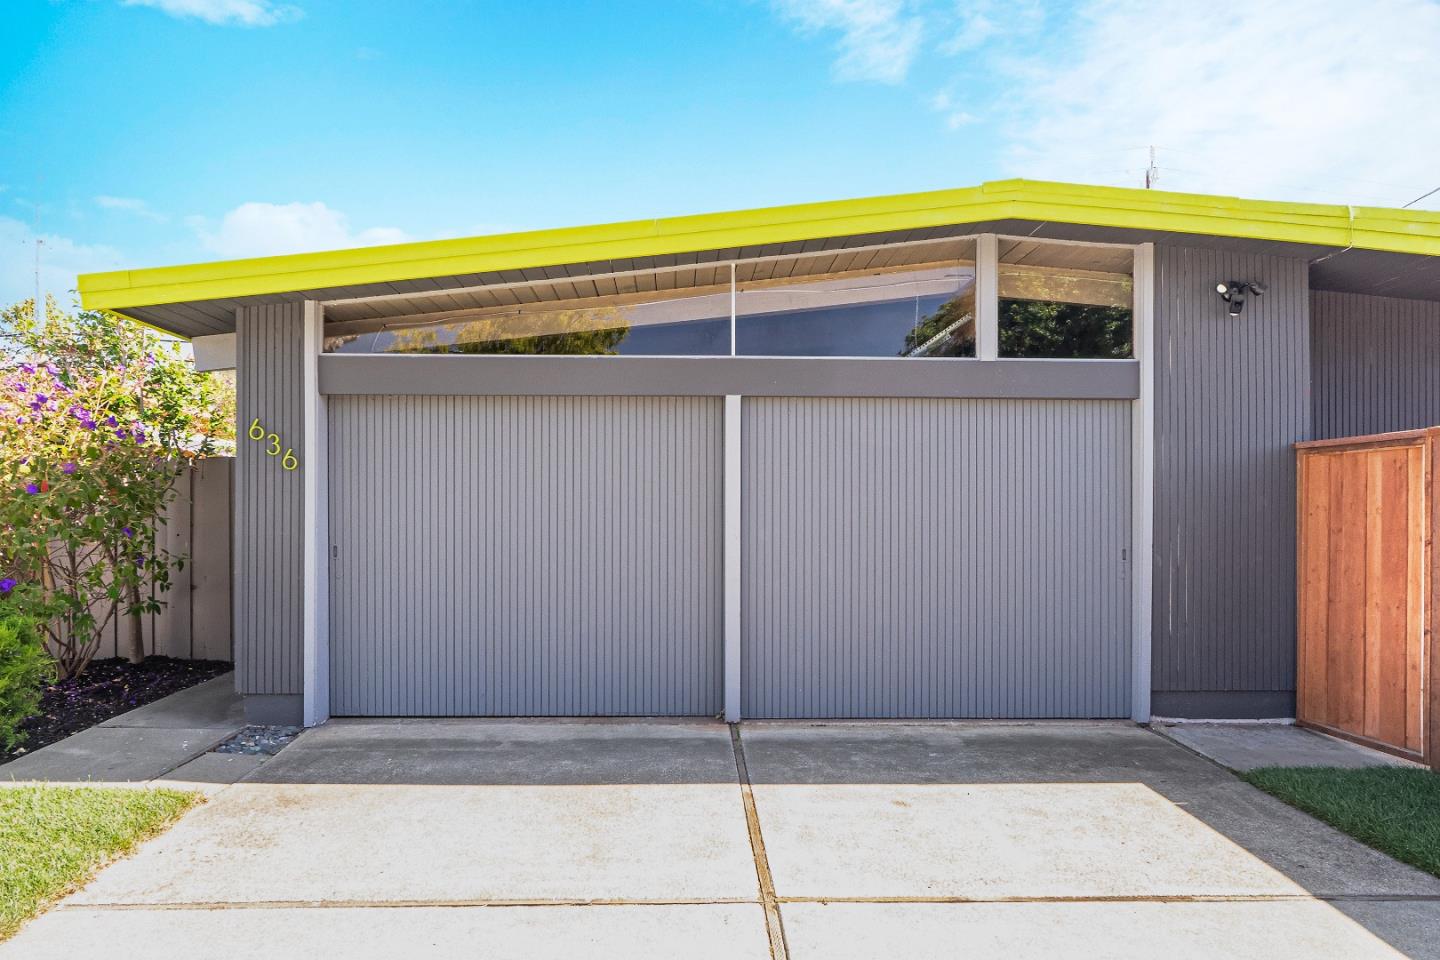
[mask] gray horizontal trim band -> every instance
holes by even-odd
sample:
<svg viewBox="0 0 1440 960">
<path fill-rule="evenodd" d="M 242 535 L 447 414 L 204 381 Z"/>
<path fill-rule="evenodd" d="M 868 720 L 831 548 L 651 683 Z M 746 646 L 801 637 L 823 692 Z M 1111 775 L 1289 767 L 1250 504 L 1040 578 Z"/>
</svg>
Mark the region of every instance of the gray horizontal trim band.
<svg viewBox="0 0 1440 960">
<path fill-rule="evenodd" d="M 1152 715 L 1159 717 L 1172 717 L 1198 719 L 1256 719 L 1289 718 L 1295 716 L 1295 691 L 1153 691 L 1152 696 Z"/>
<path fill-rule="evenodd" d="M 1139 363 L 1127 360 L 946 360 L 719 357 L 710 358 L 392 355 L 328 355 L 320 358 L 319 382 L 322 395 L 519 396 L 526 395 L 606 396 L 727 396 L 957 398 L 1136 399 L 1139 389 Z"/>
<path fill-rule="evenodd" d="M 263 695 L 251 694 L 243 697 L 243 707 L 245 719 L 248 724 L 267 725 L 300 726 L 303 722 L 303 696 L 298 694 L 267 694 Z"/>
</svg>

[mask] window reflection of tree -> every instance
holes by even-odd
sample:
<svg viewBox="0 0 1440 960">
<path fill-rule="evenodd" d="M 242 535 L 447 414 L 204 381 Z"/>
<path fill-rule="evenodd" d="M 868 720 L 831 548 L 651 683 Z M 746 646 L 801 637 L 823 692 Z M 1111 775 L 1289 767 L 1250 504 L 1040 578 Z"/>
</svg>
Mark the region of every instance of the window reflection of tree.
<svg viewBox="0 0 1440 960">
<path fill-rule="evenodd" d="M 935 312 L 924 317 L 906 334 L 903 348 L 898 355 L 905 357 L 973 357 L 975 352 L 974 291 L 973 286 L 961 294 L 943 303 Z"/>
<path fill-rule="evenodd" d="M 1131 357 L 1133 279 L 1128 275 L 1075 268 L 1001 264 L 999 280 L 999 355 L 1003 357 L 1046 359 L 1116 359 Z"/>
<path fill-rule="evenodd" d="M 326 335 L 323 348 L 325 353 L 334 353 L 343 352 L 345 347 L 358 340 L 360 336 L 375 336 L 371 334 L 359 334 L 352 333 L 340 335 Z"/>
<path fill-rule="evenodd" d="M 1002 299 L 999 304 L 999 352 L 1002 357 L 1049 359 L 1118 359 L 1131 357 L 1132 312 L 1129 308 L 1078 303 Z"/>
<path fill-rule="evenodd" d="M 386 352 L 430 354 L 438 353 L 536 355 L 617 355 L 619 346 L 631 330 L 620 308 L 605 306 L 526 315 L 509 315 L 489 317 L 434 327 L 418 327 L 396 330 Z"/>
</svg>

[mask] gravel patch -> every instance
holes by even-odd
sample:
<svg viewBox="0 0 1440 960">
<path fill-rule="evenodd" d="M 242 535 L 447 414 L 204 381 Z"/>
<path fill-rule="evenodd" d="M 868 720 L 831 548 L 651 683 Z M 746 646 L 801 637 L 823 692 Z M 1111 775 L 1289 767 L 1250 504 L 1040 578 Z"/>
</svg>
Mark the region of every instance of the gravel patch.
<svg viewBox="0 0 1440 960">
<path fill-rule="evenodd" d="M 213 752 L 222 753 L 273 756 L 296 738 L 302 731 L 301 727 L 291 726 L 251 725 L 244 728 L 217 746 Z"/>
</svg>

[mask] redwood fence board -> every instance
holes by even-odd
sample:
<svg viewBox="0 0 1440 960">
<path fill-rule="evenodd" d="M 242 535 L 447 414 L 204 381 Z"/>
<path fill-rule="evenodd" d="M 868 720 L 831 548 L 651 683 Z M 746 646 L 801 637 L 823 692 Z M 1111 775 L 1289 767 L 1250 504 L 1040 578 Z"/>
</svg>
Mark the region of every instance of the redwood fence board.
<svg viewBox="0 0 1440 960">
<path fill-rule="evenodd" d="M 1436 543 L 1440 491 L 1434 477 L 1440 443 L 1440 427 L 1431 429 L 1297 444 L 1297 526 L 1298 674 L 1297 719 L 1300 723 L 1438 765 L 1440 672 L 1431 646 L 1437 602 Z"/>
</svg>

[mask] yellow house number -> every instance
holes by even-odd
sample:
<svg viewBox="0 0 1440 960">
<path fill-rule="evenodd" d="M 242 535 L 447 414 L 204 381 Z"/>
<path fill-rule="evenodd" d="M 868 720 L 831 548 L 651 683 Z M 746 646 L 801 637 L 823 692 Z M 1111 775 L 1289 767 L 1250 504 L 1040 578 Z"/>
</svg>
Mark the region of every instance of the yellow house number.
<svg viewBox="0 0 1440 960">
<path fill-rule="evenodd" d="M 288 471 L 295 471 L 298 467 L 298 460 L 295 456 L 292 448 L 286 447 L 282 455 L 280 439 L 276 433 L 266 431 L 257 417 L 252 422 L 248 431 L 249 438 L 253 441 L 266 443 L 265 450 L 268 455 L 281 457 L 281 466 Z"/>
</svg>

